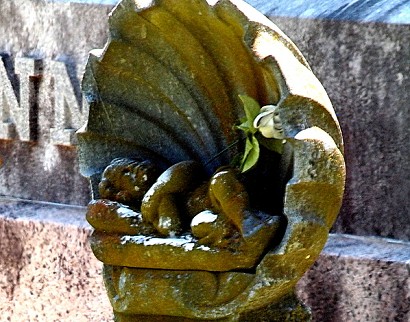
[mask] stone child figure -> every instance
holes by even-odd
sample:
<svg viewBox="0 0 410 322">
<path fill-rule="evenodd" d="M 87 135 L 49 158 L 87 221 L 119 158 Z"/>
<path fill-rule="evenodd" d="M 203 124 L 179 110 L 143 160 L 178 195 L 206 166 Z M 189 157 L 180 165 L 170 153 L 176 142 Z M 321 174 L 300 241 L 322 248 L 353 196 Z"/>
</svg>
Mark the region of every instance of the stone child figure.
<svg viewBox="0 0 410 322">
<path fill-rule="evenodd" d="M 169 168 L 159 176 L 159 171 L 152 163 L 130 159 L 115 159 L 104 171 L 99 186 L 100 200 L 90 205 L 87 219 L 96 225 L 98 221 L 102 221 L 98 229 L 107 230 L 113 223 L 106 218 L 102 220 L 98 217 L 104 207 L 113 218 L 121 216 L 121 208 L 127 206 L 137 213 L 141 208 L 142 230 L 166 237 L 174 237 L 181 234 L 186 226 L 190 226 L 193 234 L 201 244 L 222 245 L 235 236 L 239 237 L 242 232 L 243 219 L 249 207 L 249 198 L 244 186 L 239 180 L 238 175 L 234 169 L 225 169 L 217 172 L 209 181 L 205 181 L 205 175 L 199 164 L 192 161 L 181 162 Z M 113 202 L 118 202 L 117 208 L 109 209 L 113 207 Z M 128 233 L 127 229 L 122 233 Z"/>
</svg>

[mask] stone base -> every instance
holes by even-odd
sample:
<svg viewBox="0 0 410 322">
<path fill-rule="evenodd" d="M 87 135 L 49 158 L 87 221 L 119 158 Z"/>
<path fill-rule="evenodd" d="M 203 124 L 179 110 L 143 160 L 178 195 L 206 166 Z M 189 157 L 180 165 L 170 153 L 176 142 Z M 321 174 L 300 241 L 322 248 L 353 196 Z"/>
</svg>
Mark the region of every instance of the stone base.
<svg viewBox="0 0 410 322">
<path fill-rule="evenodd" d="M 105 322 L 113 322 L 112 311 L 102 280 L 102 265 L 93 255 L 89 246 L 88 239 L 91 230 L 85 220 L 85 208 L 43 203 L 26 202 L 5 200 L 0 198 L 0 321 L 17 322 L 25 321 L 36 322 L 88 322 L 92 321 Z"/>
<path fill-rule="evenodd" d="M 113 322 L 112 309 L 103 285 L 102 264 L 94 258 L 87 241 L 91 229 L 85 221 L 85 208 L 76 208 L 59 205 L 23 202 L 0 199 L 0 320 L 14 322 L 26 321 L 37 322 L 87 322 L 91 321 L 106 322 Z M 297 296 L 310 307 L 312 312 L 312 321 L 330 321 L 334 322 L 357 321 L 410 321 L 409 301 L 410 289 L 410 243 L 380 238 L 330 234 L 328 242 L 318 260 L 297 285 Z M 255 321 L 270 321 L 269 312 L 275 308 L 265 308 L 265 311 L 251 313 L 260 319 Z M 165 321 L 162 316 L 157 321 L 151 315 L 146 322 Z M 287 321 L 298 321 L 295 316 L 290 315 Z M 250 317 L 243 316 L 242 321 L 252 321 Z M 173 321 L 183 322 L 188 321 L 178 318 Z"/>
<path fill-rule="evenodd" d="M 257 310 L 243 313 L 239 316 L 233 316 L 221 319 L 214 320 L 192 319 L 184 318 L 180 317 L 166 316 L 142 315 L 127 315 L 114 312 L 115 318 L 115 322 L 294 322 L 304 322 L 311 321 L 311 313 L 309 308 L 308 308 L 293 295 L 282 299 L 280 303 L 261 308 Z"/>
</svg>

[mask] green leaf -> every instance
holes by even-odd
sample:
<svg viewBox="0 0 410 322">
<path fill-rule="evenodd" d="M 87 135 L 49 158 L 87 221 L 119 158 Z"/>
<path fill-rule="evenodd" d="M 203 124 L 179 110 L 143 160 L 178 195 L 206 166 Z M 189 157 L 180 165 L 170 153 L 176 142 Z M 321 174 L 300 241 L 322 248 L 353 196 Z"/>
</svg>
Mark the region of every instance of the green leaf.
<svg viewBox="0 0 410 322">
<path fill-rule="evenodd" d="M 235 128 L 243 131 L 244 132 L 246 133 L 244 134 L 252 134 L 251 130 L 250 130 L 248 125 L 247 122 L 245 122 L 237 126 L 235 126 Z"/>
<path fill-rule="evenodd" d="M 261 135 L 259 135 L 258 134 L 257 139 L 261 145 L 262 145 L 269 150 L 272 151 L 276 152 L 280 154 L 283 154 L 284 144 L 282 139 L 266 138 Z"/>
<path fill-rule="evenodd" d="M 231 167 L 240 168 L 241 166 L 241 161 L 243 157 L 243 155 L 241 154 L 236 154 L 232 159 L 230 163 Z"/>
<path fill-rule="evenodd" d="M 257 162 L 259 157 L 260 151 L 260 149 L 258 141 L 255 137 L 255 136 L 251 135 L 250 137 L 247 137 L 246 141 L 244 154 L 241 163 L 241 171 L 242 173 L 247 171 L 253 167 Z"/>
<path fill-rule="evenodd" d="M 259 114 L 260 110 L 260 106 L 257 101 L 250 97 L 245 95 L 239 95 L 239 97 L 242 102 L 246 117 L 246 122 L 242 123 L 240 129 L 247 128 L 249 132 L 253 133 L 257 133 L 257 129 L 253 127 L 253 122 L 257 115 Z"/>
</svg>

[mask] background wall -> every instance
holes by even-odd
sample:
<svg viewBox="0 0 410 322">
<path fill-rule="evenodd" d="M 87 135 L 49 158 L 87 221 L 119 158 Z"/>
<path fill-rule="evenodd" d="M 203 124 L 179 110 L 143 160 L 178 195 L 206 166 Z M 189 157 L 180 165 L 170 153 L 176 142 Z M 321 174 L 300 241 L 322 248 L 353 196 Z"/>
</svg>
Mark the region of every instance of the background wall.
<svg viewBox="0 0 410 322">
<path fill-rule="evenodd" d="M 328 243 L 318 261 L 299 283 L 298 293 L 312 308 L 315 321 L 410 321 L 410 115 L 410 6 L 409 1 L 392 0 L 284 1 L 248 0 L 269 16 L 298 46 L 325 87 L 333 103 L 344 134 L 347 169 L 346 193 L 341 212 Z M 107 16 L 115 1 L 84 1 L 0 0 L 0 70 L 3 66 L 8 77 L 0 77 L 0 112 L 5 110 L 5 95 L 13 95 L 21 106 L 26 94 L 21 91 L 22 77 L 15 66 L 19 58 L 39 59 L 41 76 L 29 77 L 30 103 L 34 112 L 31 122 L 35 124 L 36 138 L 30 142 L 0 137 L 0 279 L 0 316 L 7 321 L 111 321 L 111 312 L 101 280 L 101 264 L 92 256 L 87 241 L 90 230 L 84 219 L 85 206 L 90 198 L 88 183 L 79 173 L 75 144 L 56 144 L 51 139 L 50 129 L 58 125 L 59 99 L 64 98 L 65 109 L 82 108 L 80 82 L 89 51 L 94 48 L 102 48 L 107 38 Z M 8 121 L 4 114 L 0 113 L 0 122 Z M 19 198 L 40 202 L 18 201 Z M 63 79 L 63 92 L 58 85 Z M 4 88 L 11 85 L 12 93 Z"/>
<path fill-rule="evenodd" d="M 334 228 L 334 232 L 364 235 L 374 235 L 405 240 L 410 240 L 410 114 L 409 110 L 410 92 L 410 27 L 406 23 L 410 10 L 410 6 L 407 1 L 312 1 L 308 3 L 297 1 L 249 1 L 272 19 L 299 47 L 328 92 L 340 121 L 346 143 L 347 181 L 345 199 L 341 213 Z M 102 1 L 75 1 L 90 3 L 85 4 L 56 1 L 49 2 L 24 0 L 11 1 L 1 0 L 0 34 L 8 36 L 0 38 L 0 54 L 5 65 L 9 67 L 9 76 L 18 97 L 18 79 L 13 70 L 13 60 L 17 57 L 28 57 L 42 59 L 43 72 L 38 91 L 38 117 L 39 129 L 38 140 L 31 142 L 0 139 L 0 156 L 3 160 L 3 166 L 0 170 L 0 195 L 80 205 L 86 205 L 89 199 L 88 182 L 78 174 L 75 146 L 50 144 L 50 129 L 55 121 L 55 93 L 53 89 L 55 81 L 50 67 L 52 60 L 64 63 L 71 78 L 72 91 L 81 104 L 80 82 L 89 51 L 94 48 L 102 48 L 107 38 L 107 15 L 113 5 L 96 5 Z M 402 22 L 394 25 L 389 21 Z M 111 0 L 103 3 L 116 3 Z"/>
</svg>

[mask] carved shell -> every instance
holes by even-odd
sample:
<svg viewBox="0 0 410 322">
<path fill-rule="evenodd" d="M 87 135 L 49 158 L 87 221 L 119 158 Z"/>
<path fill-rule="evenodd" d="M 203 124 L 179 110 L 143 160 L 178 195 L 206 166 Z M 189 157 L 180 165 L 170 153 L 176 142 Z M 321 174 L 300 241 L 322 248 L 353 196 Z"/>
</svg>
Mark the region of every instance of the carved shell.
<svg viewBox="0 0 410 322">
<path fill-rule="evenodd" d="M 237 95 L 247 95 L 256 99 L 261 105 L 274 104 L 290 98 L 289 87 L 295 87 L 295 83 L 303 85 L 300 79 L 320 85 L 311 73 L 307 63 L 293 43 L 268 20 L 241 1 L 221 1 L 211 7 L 204 1 L 188 1 L 191 9 L 187 10 L 187 1 L 158 1 L 155 10 L 138 5 L 136 1 L 121 1 L 110 17 L 110 41 L 102 51 L 92 51 L 82 85 L 90 106 L 90 116 L 85 132 L 80 135 L 82 149 L 94 149 L 99 140 L 103 146 L 98 149 L 98 158 L 87 158 L 88 153 L 82 153 L 82 170 L 87 176 L 103 169 L 113 157 L 131 154 L 159 159 L 168 165 L 188 159 L 194 159 L 205 164 L 237 138 L 238 133 L 232 129 L 243 115 L 243 109 Z M 320 114 L 337 143 L 341 144 L 340 133 L 330 103 L 325 95 L 316 102 L 301 95 L 296 103 L 294 97 L 287 109 L 306 104 L 313 108 L 309 115 Z M 231 154 L 223 153 L 208 166 L 210 173 L 218 166 L 229 163 L 233 150 Z M 288 65 L 295 65 L 300 75 L 291 75 L 296 78 L 286 81 Z M 288 135 L 307 123 L 307 119 L 285 128 Z M 252 16 L 250 21 L 241 10 L 245 10 Z M 107 146 L 104 142 L 106 138 L 113 143 Z"/>
<path fill-rule="evenodd" d="M 81 171 L 86 176 L 98 175 L 114 157 L 146 157 L 166 166 L 182 161 L 192 159 L 201 162 L 212 172 L 217 167 L 228 163 L 235 152 L 230 150 L 220 155 L 213 162 L 207 163 L 236 140 L 238 133 L 231 128 L 244 114 L 238 95 L 246 95 L 254 98 L 262 105 L 278 105 L 276 111 L 281 119 L 284 135 L 293 148 L 293 176 L 286 188 L 284 212 L 288 220 L 288 226 L 281 244 L 267 253 L 256 269 L 256 274 L 245 290 L 245 306 L 257 303 L 262 306 L 283 295 L 284 290 L 291 288 L 318 256 L 326 241 L 328 232 L 338 213 L 343 194 L 345 170 L 342 152 L 343 144 L 340 128 L 328 96 L 295 45 L 269 20 L 241 0 L 206 1 L 202 0 L 166 0 L 150 1 L 124 0 L 117 5 L 110 18 L 110 39 L 104 50 L 91 52 L 82 87 L 90 104 L 89 122 L 79 134 Z M 218 318 L 237 309 L 236 301 L 221 303 L 213 318 Z M 187 301 L 186 308 L 193 317 L 207 317 L 205 308 L 191 306 Z M 188 299 L 171 299 L 184 304 Z M 267 280 L 270 287 L 260 288 Z"/>
</svg>

